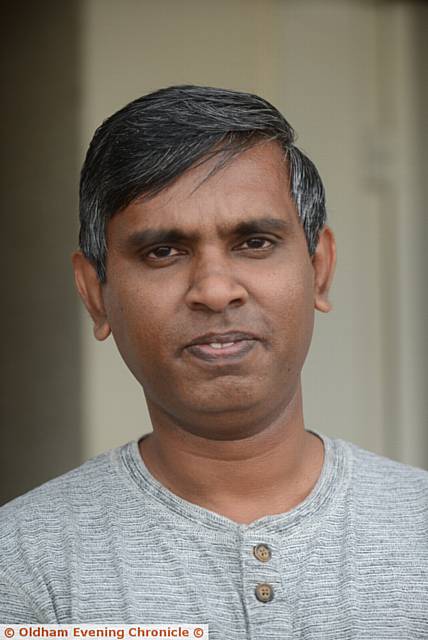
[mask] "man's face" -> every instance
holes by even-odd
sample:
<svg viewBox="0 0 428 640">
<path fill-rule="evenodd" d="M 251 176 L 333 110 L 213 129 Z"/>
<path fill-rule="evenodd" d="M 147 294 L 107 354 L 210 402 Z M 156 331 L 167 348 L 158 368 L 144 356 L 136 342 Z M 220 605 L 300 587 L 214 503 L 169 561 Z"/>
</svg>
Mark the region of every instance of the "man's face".
<svg viewBox="0 0 428 640">
<path fill-rule="evenodd" d="M 289 193 L 281 151 L 275 143 L 267 143 L 245 152 L 201 185 L 201 181 L 213 166 L 213 160 L 189 171 L 173 185 L 151 200 L 135 202 L 109 220 L 107 231 L 107 281 L 102 290 L 106 318 L 123 359 L 144 388 L 149 409 L 155 407 L 191 432 L 214 438 L 240 437 L 257 431 L 269 416 L 275 416 L 289 404 L 298 389 L 301 369 L 311 340 L 314 312 L 314 270 L 308 251 L 305 236 Z M 194 340 L 211 333 L 224 335 L 201 338 L 206 344 L 189 346 Z"/>
</svg>

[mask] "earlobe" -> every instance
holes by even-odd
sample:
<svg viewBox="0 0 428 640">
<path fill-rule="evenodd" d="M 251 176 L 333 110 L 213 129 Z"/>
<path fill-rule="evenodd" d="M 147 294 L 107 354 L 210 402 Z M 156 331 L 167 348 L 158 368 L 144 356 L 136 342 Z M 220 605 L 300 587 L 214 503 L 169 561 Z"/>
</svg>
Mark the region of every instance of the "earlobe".
<svg viewBox="0 0 428 640">
<path fill-rule="evenodd" d="M 72 256 L 72 262 L 74 271 L 76 288 L 80 296 L 94 323 L 93 331 L 96 339 L 101 341 L 106 339 L 111 334 L 111 329 L 108 321 L 103 298 L 102 286 L 99 280 L 95 269 L 91 262 L 83 255 L 81 251 L 75 251 Z"/>
<path fill-rule="evenodd" d="M 330 311 L 332 307 L 329 297 L 329 293 L 334 274 L 336 262 L 336 245 L 334 235 L 332 231 L 328 226 L 324 226 L 320 232 L 317 247 L 312 259 L 314 271 L 314 305 L 317 310 L 326 313 Z"/>
<path fill-rule="evenodd" d="M 100 341 L 107 339 L 111 332 L 110 324 L 106 321 L 96 325 L 95 323 L 93 328 L 94 336 L 95 338 Z"/>
</svg>

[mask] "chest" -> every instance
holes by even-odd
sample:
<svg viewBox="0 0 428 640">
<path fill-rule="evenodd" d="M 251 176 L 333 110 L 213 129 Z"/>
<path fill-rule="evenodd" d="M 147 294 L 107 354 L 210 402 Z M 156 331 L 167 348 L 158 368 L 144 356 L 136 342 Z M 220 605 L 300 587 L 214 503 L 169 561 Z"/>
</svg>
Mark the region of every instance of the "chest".
<svg viewBox="0 0 428 640">
<path fill-rule="evenodd" d="M 249 530 L 239 538 L 210 536 L 201 531 L 158 531 L 135 533 L 129 538 L 118 532 L 103 543 L 86 541 L 72 556 L 68 584 L 58 585 L 51 622 L 69 623 L 73 622 L 145 624 L 208 624 L 210 640 L 274 639 L 378 638 L 399 639 L 428 637 L 428 553 L 416 563 L 411 551 L 385 540 L 365 545 L 347 531 L 332 536 L 328 531 L 315 531 L 303 538 L 291 535 L 287 537 L 257 534 Z"/>
</svg>

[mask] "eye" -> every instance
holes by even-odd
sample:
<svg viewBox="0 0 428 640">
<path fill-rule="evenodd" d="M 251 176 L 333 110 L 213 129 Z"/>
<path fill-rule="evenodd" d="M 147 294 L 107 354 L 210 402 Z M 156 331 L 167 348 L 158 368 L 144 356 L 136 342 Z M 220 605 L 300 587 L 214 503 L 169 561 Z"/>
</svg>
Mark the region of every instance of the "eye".
<svg viewBox="0 0 428 640">
<path fill-rule="evenodd" d="M 180 254 L 178 250 L 166 245 L 162 245 L 154 248 L 149 252 L 145 254 L 145 257 L 151 260 L 158 260 L 173 257 Z"/>
<path fill-rule="evenodd" d="M 264 250 L 272 248 L 276 243 L 272 240 L 267 238 L 261 237 L 252 237 L 242 243 L 239 247 L 241 249 L 260 250 Z M 247 245 L 247 247 L 244 246 Z"/>
</svg>

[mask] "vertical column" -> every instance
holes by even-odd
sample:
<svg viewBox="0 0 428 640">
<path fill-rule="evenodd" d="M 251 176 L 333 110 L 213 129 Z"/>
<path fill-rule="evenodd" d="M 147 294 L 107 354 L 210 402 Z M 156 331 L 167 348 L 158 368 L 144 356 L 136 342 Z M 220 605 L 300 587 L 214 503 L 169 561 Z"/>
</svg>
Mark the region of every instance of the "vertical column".
<svg viewBox="0 0 428 640">
<path fill-rule="evenodd" d="M 387 454 L 409 464 L 428 467 L 428 437 L 426 431 L 428 408 L 426 391 L 428 343 L 426 337 L 428 310 L 425 293 L 428 270 L 426 255 L 427 226 L 425 185 L 426 179 L 426 129 L 425 125 L 427 97 L 425 80 L 428 51 L 422 34 L 428 15 L 426 8 L 416 3 L 402 3 L 380 4 L 378 10 L 378 125 L 383 139 L 383 152 L 379 155 L 382 232 L 379 250 L 383 259 L 382 295 L 384 310 L 383 351 L 384 355 L 386 427 L 385 438 Z"/>
</svg>

